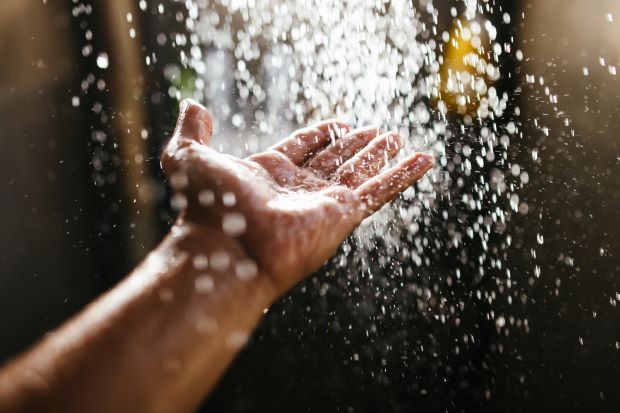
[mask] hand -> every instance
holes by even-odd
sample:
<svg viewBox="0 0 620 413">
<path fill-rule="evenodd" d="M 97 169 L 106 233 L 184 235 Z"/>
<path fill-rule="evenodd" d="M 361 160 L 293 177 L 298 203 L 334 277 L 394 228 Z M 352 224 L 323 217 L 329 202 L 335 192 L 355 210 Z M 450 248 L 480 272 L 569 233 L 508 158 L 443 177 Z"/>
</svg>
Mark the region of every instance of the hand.
<svg viewBox="0 0 620 413">
<path fill-rule="evenodd" d="M 193 411 L 219 379 L 273 300 L 324 262 L 361 221 L 419 179 L 434 164 L 430 155 L 414 154 L 393 168 L 380 173 L 387 160 L 394 157 L 402 145 L 398 135 L 369 128 L 350 131 L 348 126 L 337 121 L 327 121 L 296 132 L 266 152 L 242 159 L 218 153 L 206 146 L 213 130 L 210 115 L 201 105 L 184 100 L 174 135 L 162 154 L 162 165 L 175 192 L 175 203 L 180 209 L 179 221 L 169 236 L 122 282 L 28 352 L 0 370 L 0 411 L 15 412 L 48 411 L 128 412 L 141 411 Z"/>
<path fill-rule="evenodd" d="M 193 101 L 185 100 L 181 104 L 177 127 L 162 156 L 162 165 L 176 194 L 176 204 L 181 208 L 179 226 L 195 224 L 236 240 L 249 258 L 236 274 L 241 278 L 267 277 L 272 281 L 277 293 L 281 294 L 325 262 L 345 238 L 366 218 L 421 178 L 433 164 L 432 156 L 417 152 L 389 170 L 380 173 L 387 161 L 395 156 L 402 146 L 401 138 L 394 132 L 384 133 L 375 128 L 351 129 L 345 124 L 333 119 L 299 130 L 266 151 L 243 159 L 219 153 L 207 146 L 212 133 L 212 123 L 208 110 Z M 209 265 L 221 265 L 212 259 Z"/>
</svg>

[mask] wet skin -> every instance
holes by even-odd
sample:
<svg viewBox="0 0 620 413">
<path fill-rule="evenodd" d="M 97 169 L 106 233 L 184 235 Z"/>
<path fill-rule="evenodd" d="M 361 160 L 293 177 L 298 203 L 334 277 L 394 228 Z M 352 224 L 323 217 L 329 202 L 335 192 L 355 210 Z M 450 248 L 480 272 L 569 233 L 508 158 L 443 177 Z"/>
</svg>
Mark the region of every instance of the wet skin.
<svg viewBox="0 0 620 413">
<path fill-rule="evenodd" d="M 430 155 L 414 154 L 392 168 L 381 172 L 387 160 L 394 157 L 402 144 L 398 135 L 371 128 L 353 130 L 338 121 L 328 121 L 297 131 L 267 151 L 243 159 L 221 154 L 207 146 L 213 128 L 207 109 L 192 101 L 183 101 L 176 129 L 162 156 L 162 165 L 176 194 L 172 201 L 180 210 L 179 219 L 163 242 L 124 280 L 54 332 L 0 370 L 0 412 L 191 412 L 215 385 L 259 321 L 266 308 L 291 287 L 321 265 L 360 222 L 422 177 L 433 164 Z"/>
<path fill-rule="evenodd" d="M 219 231 L 226 216 L 235 217 L 244 223 L 243 230 L 233 236 L 257 264 L 260 275 L 268 278 L 273 284 L 277 294 L 281 294 L 321 265 L 360 222 L 421 178 L 434 162 L 428 154 L 415 153 L 390 170 L 380 173 L 387 161 L 395 157 L 403 145 L 401 139 L 395 131 L 385 133 L 375 128 L 352 129 L 347 125 L 333 119 L 297 131 L 268 150 L 243 159 L 221 154 L 207 146 L 212 133 L 212 123 L 208 110 L 193 101 L 187 100 L 182 103 L 177 129 L 162 157 L 162 165 L 175 189 L 184 195 L 180 198 L 186 204 L 178 225 L 193 223 Z M 227 196 L 234 199 L 234 206 L 224 200 Z"/>
</svg>

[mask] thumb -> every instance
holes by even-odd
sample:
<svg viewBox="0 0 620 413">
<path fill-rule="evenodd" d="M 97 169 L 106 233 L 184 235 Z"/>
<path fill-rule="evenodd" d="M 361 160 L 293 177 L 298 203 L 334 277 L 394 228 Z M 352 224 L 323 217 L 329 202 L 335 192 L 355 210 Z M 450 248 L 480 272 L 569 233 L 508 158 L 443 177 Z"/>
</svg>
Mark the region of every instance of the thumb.
<svg viewBox="0 0 620 413">
<path fill-rule="evenodd" d="M 208 144 L 213 130 L 211 117 L 207 109 L 202 105 L 191 99 L 185 99 L 180 102 L 179 114 L 173 137 L 173 139 L 190 139 L 202 144 Z"/>
</svg>

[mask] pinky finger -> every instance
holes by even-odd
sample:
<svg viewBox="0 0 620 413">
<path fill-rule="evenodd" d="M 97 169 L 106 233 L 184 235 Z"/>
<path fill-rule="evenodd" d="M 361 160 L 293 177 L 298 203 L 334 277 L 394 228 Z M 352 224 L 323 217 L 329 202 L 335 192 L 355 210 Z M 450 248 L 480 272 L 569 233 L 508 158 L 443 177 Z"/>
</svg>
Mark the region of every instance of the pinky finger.
<svg viewBox="0 0 620 413">
<path fill-rule="evenodd" d="M 367 181 L 358 187 L 356 191 L 361 200 L 365 203 L 367 216 L 380 209 L 385 204 L 393 200 L 401 193 L 423 177 L 424 174 L 433 166 L 434 162 L 431 155 L 422 153 L 417 153 L 402 161 L 394 167 Z"/>
</svg>

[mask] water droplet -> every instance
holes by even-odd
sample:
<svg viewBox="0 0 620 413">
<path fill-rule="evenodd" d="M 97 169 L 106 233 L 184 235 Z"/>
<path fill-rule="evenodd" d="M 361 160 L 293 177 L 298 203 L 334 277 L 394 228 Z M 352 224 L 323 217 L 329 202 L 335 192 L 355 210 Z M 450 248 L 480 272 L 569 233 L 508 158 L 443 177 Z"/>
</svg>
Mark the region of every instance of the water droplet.
<svg viewBox="0 0 620 413">
<path fill-rule="evenodd" d="M 232 237 L 238 236 L 242 234 L 246 231 L 246 220 L 243 214 L 236 212 L 230 212 L 225 214 L 222 220 L 222 228 L 225 234 Z"/>
<path fill-rule="evenodd" d="M 199 316 L 195 322 L 196 329 L 199 333 L 204 334 L 212 334 L 216 332 L 218 328 L 218 324 L 216 320 L 212 318 L 205 316 Z"/>
<path fill-rule="evenodd" d="M 211 254 L 210 258 L 211 268 L 215 271 L 222 272 L 228 269 L 230 265 L 230 257 L 226 252 L 222 251 L 218 251 Z"/>
<path fill-rule="evenodd" d="M 98 54 L 96 61 L 97 66 L 101 69 L 107 69 L 109 65 L 109 61 L 107 53 L 103 52 L 102 52 Z"/>
<path fill-rule="evenodd" d="M 214 287 L 214 278 L 207 274 L 203 274 L 195 278 L 195 290 L 199 293 L 209 293 L 213 291 Z"/>
<path fill-rule="evenodd" d="M 258 268 L 256 264 L 253 260 L 249 259 L 240 259 L 235 265 L 235 269 L 236 275 L 239 279 L 243 281 L 247 281 L 255 278 L 258 274 Z"/>
<path fill-rule="evenodd" d="M 195 269 L 199 270 L 203 270 L 207 268 L 208 266 L 208 260 L 206 256 L 201 254 L 197 255 L 195 255 L 192 260 L 193 265 Z"/>
<path fill-rule="evenodd" d="M 187 175 L 183 172 L 178 171 L 173 173 L 170 177 L 170 182 L 172 187 L 176 190 L 180 190 L 184 188 L 188 185 L 188 180 Z"/>
<path fill-rule="evenodd" d="M 203 190 L 199 192 L 199 203 L 203 206 L 210 206 L 214 204 L 215 199 L 215 195 L 213 191 L 209 190 Z"/>
<path fill-rule="evenodd" d="M 187 199 L 184 194 L 176 193 L 171 199 L 171 206 L 174 210 L 179 211 L 187 207 Z"/>
<path fill-rule="evenodd" d="M 234 193 L 231 192 L 227 192 L 222 195 L 222 201 L 225 206 L 230 207 L 231 207 L 235 206 L 236 202 L 236 197 Z"/>
<path fill-rule="evenodd" d="M 243 347 L 246 343 L 249 337 L 248 332 L 241 330 L 234 330 L 228 337 L 226 341 L 227 346 L 231 348 L 237 349 Z"/>
</svg>

